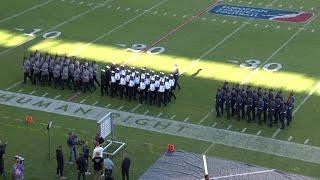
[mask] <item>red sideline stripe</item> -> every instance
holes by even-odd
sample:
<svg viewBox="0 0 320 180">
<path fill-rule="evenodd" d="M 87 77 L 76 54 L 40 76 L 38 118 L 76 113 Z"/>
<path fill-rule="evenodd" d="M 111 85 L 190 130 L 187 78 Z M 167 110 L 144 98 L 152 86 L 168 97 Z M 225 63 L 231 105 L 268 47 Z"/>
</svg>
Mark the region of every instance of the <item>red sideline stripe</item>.
<svg viewBox="0 0 320 180">
<path fill-rule="evenodd" d="M 78 92 L 69 98 L 68 97 L 68 101 L 72 101 L 82 93 L 80 92 Z"/>
<path fill-rule="evenodd" d="M 162 37 L 158 40 L 153 43 L 142 50 L 141 52 L 144 52 L 158 44 L 165 39 L 183 27 L 191 22 L 196 18 L 198 18 L 202 15 L 212 7 L 220 3 L 221 1 L 219 0 L 217 1 L 216 1 L 212 4 L 207 7 L 199 12 L 195 15 L 191 17 L 184 22 L 183 23 L 172 30 L 168 32 Z"/>
</svg>

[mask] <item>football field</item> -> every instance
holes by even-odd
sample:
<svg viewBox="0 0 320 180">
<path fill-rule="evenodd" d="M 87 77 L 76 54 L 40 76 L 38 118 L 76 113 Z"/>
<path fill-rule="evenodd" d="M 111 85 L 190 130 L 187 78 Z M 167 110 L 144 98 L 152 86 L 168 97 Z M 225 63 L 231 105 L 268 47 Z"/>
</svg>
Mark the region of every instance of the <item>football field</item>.
<svg viewBox="0 0 320 180">
<path fill-rule="evenodd" d="M 116 137 L 127 143 L 126 151 L 130 153 L 133 163 L 132 175 L 135 180 L 144 173 L 152 163 L 156 161 L 165 150 L 166 144 L 173 143 L 180 149 L 196 153 L 210 155 L 309 176 L 320 178 L 320 138 L 319 128 L 320 78 L 319 67 L 320 49 L 320 31 L 319 2 L 315 0 L 262 0 L 258 1 L 246 0 L 229 0 L 223 1 L 201 0 L 186 0 L 182 1 L 166 0 L 62 0 L 5 0 L 0 2 L 0 129 L 0 140 L 9 142 L 7 158 L 16 153 L 21 153 L 29 159 L 26 173 L 30 179 L 40 179 L 50 176 L 54 177 L 55 161 L 47 162 L 47 140 L 45 124 L 52 119 L 56 125 L 53 129 L 53 148 L 65 143 L 66 135 L 71 129 L 87 140 L 95 136 L 95 127 L 94 116 L 83 112 L 83 117 L 71 110 L 60 111 L 56 103 L 69 103 L 67 107 L 75 107 L 114 112 L 117 116 Z M 146 67 L 158 71 L 171 72 L 175 64 L 179 65 L 181 90 L 175 92 L 178 99 L 163 107 L 152 106 L 100 95 L 100 91 L 77 95 L 71 90 L 57 90 L 51 87 L 44 87 L 28 84 L 22 84 L 23 76 L 22 57 L 36 50 L 46 53 L 80 57 L 97 61 L 101 68 L 112 62 L 129 64 L 127 66 Z M 280 132 L 279 126 L 269 127 L 265 124 L 249 123 L 243 120 L 239 122 L 234 118 L 228 120 L 224 117 L 217 118 L 214 110 L 216 89 L 222 86 L 225 81 L 267 89 L 282 90 L 287 98 L 292 91 L 296 98 L 293 123 Z M 245 17 L 227 16 L 210 11 L 220 5 L 228 5 L 312 13 L 312 17 L 304 22 L 287 22 Z M 26 127 L 21 121 L 29 112 L 32 114 L 36 122 L 32 127 Z M 47 108 L 33 106 L 39 100 L 51 102 L 57 108 Z M 65 175 L 71 178 L 76 174 L 69 168 Z M 35 145 L 40 147 L 38 157 L 32 152 Z M 120 154 L 115 159 L 116 164 L 121 164 Z M 120 179 L 120 170 L 115 172 L 116 179 Z M 39 162 L 45 164 L 41 167 L 35 167 Z M 26 153 L 20 146 L 25 146 Z"/>
</svg>

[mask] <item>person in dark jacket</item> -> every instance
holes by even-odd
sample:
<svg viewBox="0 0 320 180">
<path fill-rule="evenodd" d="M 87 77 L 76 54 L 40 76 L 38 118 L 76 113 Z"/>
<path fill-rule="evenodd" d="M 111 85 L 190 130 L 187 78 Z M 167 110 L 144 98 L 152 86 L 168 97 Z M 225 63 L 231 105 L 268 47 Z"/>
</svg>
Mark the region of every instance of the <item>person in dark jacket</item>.
<svg viewBox="0 0 320 180">
<path fill-rule="evenodd" d="M 78 178 L 76 179 L 80 180 L 81 178 L 82 175 L 83 180 L 87 179 L 86 178 L 87 165 L 87 161 L 84 157 L 82 153 L 81 154 L 80 152 L 79 157 L 76 161 L 78 174 Z"/>
<path fill-rule="evenodd" d="M 130 160 L 127 153 L 124 153 L 123 156 L 123 160 L 121 165 L 122 179 L 123 180 L 127 179 L 128 180 L 129 180 L 129 172 L 130 164 Z"/>
<path fill-rule="evenodd" d="M 61 179 L 66 179 L 63 175 L 64 162 L 64 158 L 62 150 L 62 146 L 59 146 L 57 150 L 56 149 L 56 154 L 57 166 L 58 164 L 57 169 L 57 177 L 59 177 Z"/>
</svg>

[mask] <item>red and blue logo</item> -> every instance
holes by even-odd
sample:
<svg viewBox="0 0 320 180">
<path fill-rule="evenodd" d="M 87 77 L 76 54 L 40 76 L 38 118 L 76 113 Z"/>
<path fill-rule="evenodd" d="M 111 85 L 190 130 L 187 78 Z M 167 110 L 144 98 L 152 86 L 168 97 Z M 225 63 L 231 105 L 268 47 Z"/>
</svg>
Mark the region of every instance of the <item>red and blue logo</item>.
<svg viewBox="0 0 320 180">
<path fill-rule="evenodd" d="M 213 8 L 209 10 L 209 13 L 211 13 L 230 16 L 245 17 L 250 18 L 263 19 L 276 21 L 291 22 L 300 23 L 308 21 L 313 15 L 313 13 L 311 12 L 301 12 L 282 10 L 273 9 L 259 8 L 247 7 L 243 6 L 223 5 L 218 5 L 213 7 Z"/>
</svg>

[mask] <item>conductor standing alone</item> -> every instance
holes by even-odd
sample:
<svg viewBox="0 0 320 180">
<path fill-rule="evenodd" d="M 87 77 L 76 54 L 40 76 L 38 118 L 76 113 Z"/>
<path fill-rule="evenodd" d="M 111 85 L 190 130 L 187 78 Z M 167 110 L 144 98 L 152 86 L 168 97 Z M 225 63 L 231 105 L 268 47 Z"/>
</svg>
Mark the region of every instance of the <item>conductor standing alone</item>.
<svg viewBox="0 0 320 180">
<path fill-rule="evenodd" d="M 122 179 L 123 180 L 127 179 L 128 180 L 129 180 L 129 172 L 130 164 L 130 160 L 127 153 L 124 153 L 123 156 L 123 160 L 121 165 Z"/>
</svg>

